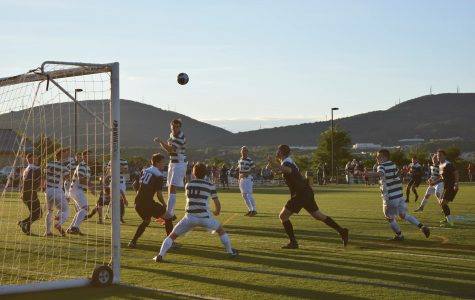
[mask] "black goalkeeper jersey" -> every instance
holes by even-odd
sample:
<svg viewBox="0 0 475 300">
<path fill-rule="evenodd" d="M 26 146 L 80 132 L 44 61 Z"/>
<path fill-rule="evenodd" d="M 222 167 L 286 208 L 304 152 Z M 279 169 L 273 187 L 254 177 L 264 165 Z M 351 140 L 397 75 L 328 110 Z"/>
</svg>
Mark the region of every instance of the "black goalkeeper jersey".
<svg viewBox="0 0 475 300">
<path fill-rule="evenodd" d="M 154 196 L 157 192 L 157 191 L 161 191 L 164 183 L 164 177 L 162 172 L 157 168 L 153 166 L 143 170 L 139 181 L 139 185 L 136 197 L 135 198 L 135 204 L 141 206 L 146 206 L 153 202 Z"/>
</svg>

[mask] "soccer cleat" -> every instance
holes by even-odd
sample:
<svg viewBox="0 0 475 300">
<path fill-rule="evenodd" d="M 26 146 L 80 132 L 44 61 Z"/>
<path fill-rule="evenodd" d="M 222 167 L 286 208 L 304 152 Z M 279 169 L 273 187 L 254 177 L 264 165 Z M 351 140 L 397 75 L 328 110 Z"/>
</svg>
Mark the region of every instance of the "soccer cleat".
<svg viewBox="0 0 475 300">
<path fill-rule="evenodd" d="M 228 253 L 228 254 L 230 258 L 234 258 L 238 256 L 239 254 L 238 250 L 237 250 L 233 248 L 232 251 L 232 253 Z"/>
<path fill-rule="evenodd" d="M 137 246 L 136 241 L 133 241 L 133 240 L 128 243 L 128 248 L 135 249 Z"/>
<path fill-rule="evenodd" d="M 154 261 L 158 263 L 163 262 L 163 258 L 162 256 L 158 254 L 158 255 L 153 258 Z"/>
<path fill-rule="evenodd" d="M 244 216 L 250 216 L 251 212 L 252 211 L 248 211 L 245 215 L 244 213 Z"/>
<path fill-rule="evenodd" d="M 430 229 L 426 226 L 422 226 L 421 229 L 422 233 L 424 234 L 426 238 L 429 238 L 430 234 Z"/>
<path fill-rule="evenodd" d="M 42 235 L 45 237 L 49 237 L 54 236 L 53 233 L 49 232 L 46 232 Z"/>
<path fill-rule="evenodd" d="M 392 238 L 387 239 L 390 241 L 404 241 L 404 237 L 401 233 L 401 235 L 396 235 Z"/>
<path fill-rule="evenodd" d="M 56 230 L 57 229 L 59 231 L 60 235 L 64 237 L 65 235 L 66 237 L 66 233 L 62 227 L 58 224 L 54 226 Z"/>
<path fill-rule="evenodd" d="M 343 228 L 342 232 L 340 232 L 340 235 L 344 246 L 346 247 L 348 243 L 349 235 L 349 230 L 347 228 Z"/>
<path fill-rule="evenodd" d="M 67 232 L 68 234 L 77 235 L 83 236 L 84 234 L 80 231 L 78 227 L 72 227 L 68 229 Z"/>
<path fill-rule="evenodd" d="M 296 241 L 292 241 L 288 243 L 288 244 L 281 247 L 283 249 L 298 249 L 299 247 L 297 242 Z"/>
<path fill-rule="evenodd" d="M 251 211 L 248 216 L 251 217 L 253 217 L 257 215 L 257 211 Z"/>
<path fill-rule="evenodd" d="M 28 234 L 29 234 L 29 231 L 27 227 L 27 224 L 26 224 L 21 221 L 20 222 L 19 220 L 18 225 L 21 229 L 23 233 Z"/>
<path fill-rule="evenodd" d="M 423 212 L 424 208 L 424 206 L 423 208 L 422 206 L 414 210 L 414 212 Z"/>
</svg>

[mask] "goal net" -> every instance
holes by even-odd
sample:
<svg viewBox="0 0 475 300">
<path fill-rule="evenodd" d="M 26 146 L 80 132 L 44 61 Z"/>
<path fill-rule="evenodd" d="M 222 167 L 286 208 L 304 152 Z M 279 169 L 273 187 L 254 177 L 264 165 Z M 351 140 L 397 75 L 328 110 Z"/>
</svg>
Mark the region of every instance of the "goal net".
<svg viewBox="0 0 475 300">
<path fill-rule="evenodd" d="M 44 62 L 40 67 L 24 74 L 0 79 L 0 294 L 62 288 L 86 285 L 90 283 L 94 270 L 102 269 L 99 283 L 118 282 L 120 278 L 120 201 L 119 178 L 119 63 L 105 64 L 92 64 L 57 62 Z M 99 197 L 104 211 L 108 211 L 111 218 L 99 223 L 97 218 L 84 218 L 96 207 Z"/>
</svg>

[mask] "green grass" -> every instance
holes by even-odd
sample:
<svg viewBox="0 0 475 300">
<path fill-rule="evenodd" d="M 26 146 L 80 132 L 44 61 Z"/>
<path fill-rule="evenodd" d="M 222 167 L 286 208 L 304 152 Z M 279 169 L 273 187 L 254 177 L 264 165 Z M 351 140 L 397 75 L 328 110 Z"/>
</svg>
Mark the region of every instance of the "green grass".
<svg viewBox="0 0 475 300">
<path fill-rule="evenodd" d="M 446 229 L 438 227 L 442 215 L 433 198 L 423 213 L 413 213 L 424 223 L 431 227 L 432 233 L 430 239 L 425 239 L 421 232 L 412 225 L 401 222 L 406 241 L 399 243 L 385 241 L 393 234 L 383 216 L 377 187 L 347 186 L 316 187 L 317 202 L 322 211 L 350 230 L 350 245 L 344 250 L 338 235 L 322 223 L 311 219 L 306 212 L 292 218 L 300 250 L 283 250 L 279 247 L 287 242 L 277 215 L 289 196 L 285 188 L 257 189 L 255 195 L 259 212 L 255 218 L 244 217 L 244 204 L 237 190 L 220 193 L 223 211 L 219 219 L 229 233 L 234 247 L 240 250 L 240 257 L 230 260 L 224 252 L 217 236 L 201 230 L 192 232 L 178 239 L 182 247 L 169 253 L 164 264 L 156 264 L 151 259 L 159 248 L 165 234 L 163 227 L 154 222 L 139 241 L 138 249 L 127 249 L 126 246 L 140 221 L 131 207 L 127 209 L 126 224 L 122 225 L 122 281 L 127 284 L 156 289 L 162 289 L 213 297 L 237 299 L 259 298 L 264 299 L 290 298 L 323 299 L 341 298 L 345 299 L 378 298 L 404 299 L 423 298 L 475 298 L 475 185 L 464 184 L 451 208 L 456 218 L 456 228 Z M 17 252 L 24 253 L 14 258 L 23 270 L 15 272 L 4 266 L 2 280 L 14 283 L 19 281 L 18 277 L 33 280 L 38 273 L 36 268 L 27 276 L 25 258 L 41 267 L 41 259 L 50 261 L 58 258 L 58 254 L 43 254 L 53 241 L 60 248 L 73 250 L 69 260 L 63 259 L 63 265 L 68 266 L 68 273 L 57 271 L 43 275 L 43 279 L 90 274 L 94 264 L 108 261 L 106 249 L 108 242 L 103 240 L 109 233 L 105 226 L 89 221 L 82 226 L 91 236 L 47 239 L 42 237 L 30 237 L 19 234 L 15 222 L 24 211 L 16 199 L 11 198 L 8 204 L 15 214 L 6 215 L 2 211 L 0 229 L 7 234 L 3 239 L 14 238 Z M 85 288 L 35 294 L 35 299 L 70 298 L 121 298 L 128 299 L 157 298 L 179 298 L 165 292 L 119 287 L 104 289 Z M 183 216 L 184 199 L 181 193 L 177 199 L 177 216 Z M 0 244 L 0 255 L 11 254 L 11 245 Z M 30 299 L 31 295 L 19 295 L 8 299 Z M 83 258 L 86 251 L 86 240 L 89 244 L 87 265 Z M 8 257 L 3 259 L 6 266 L 15 265 Z M 43 268 L 44 273 L 57 269 L 51 265 Z M 102 241 L 98 251 L 92 245 L 96 240 Z M 34 229 L 39 233 L 43 225 L 40 221 Z M 28 253 L 27 244 L 36 246 Z M 419 193 L 423 194 L 425 187 L 420 186 Z M 133 203 L 133 196 L 131 192 L 128 199 Z M 416 207 L 410 202 L 410 212 Z"/>
</svg>

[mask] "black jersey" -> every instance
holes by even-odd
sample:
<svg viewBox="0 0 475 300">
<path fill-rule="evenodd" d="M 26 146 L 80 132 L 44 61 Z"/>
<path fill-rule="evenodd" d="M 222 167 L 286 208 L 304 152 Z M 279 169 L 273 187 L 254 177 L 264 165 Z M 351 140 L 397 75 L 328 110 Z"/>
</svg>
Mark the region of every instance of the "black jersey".
<svg viewBox="0 0 475 300">
<path fill-rule="evenodd" d="M 422 177 L 423 173 L 423 170 L 421 165 L 417 162 L 415 163 L 411 163 L 410 166 L 410 172 L 413 177 L 414 178 L 418 178 Z"/>
<path fill-rule="evenodd" d="M 456 169 L 452 163 L 446 160 L 445 162 L 439 165 L 440 175 L 443 180 L 445 189 L 453 189 L 453 188 L 455 184 L 455 173 Z"/>
<path fill-rule="evenodd" d="M 302 175 L 298 167 L 292 160 L 289 156 L 282 162 L 282 166 L 285 166 L 291 168 L 291 173 L 283 173 L 283 176 L 292 196 L 301 195 L 309 192 L 313 193 L 313 192 L 306 179 Z"/>
<path fill-rule="evenodd" d="M 135 201 L 136 205 L 146 205 L 152 202 L 157 191 L 161 191 L 163 186 L 164 181 L 164 177 L 162 172 L 157 168 L 152 166 L 148 168 L 143 170 L 139 181 L 139 185 Z"/>
<path fill-rule="evenodd" d="M 25 169 L 23 173 L 22 180 L 23 181 L 22 190 L 23 193 L 33 192 L 37 192 L 39 190 L 41 181 L 41 169 L 37 166 L 29 164 Z"/>
</svg>

